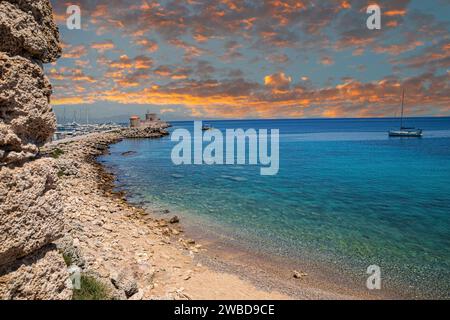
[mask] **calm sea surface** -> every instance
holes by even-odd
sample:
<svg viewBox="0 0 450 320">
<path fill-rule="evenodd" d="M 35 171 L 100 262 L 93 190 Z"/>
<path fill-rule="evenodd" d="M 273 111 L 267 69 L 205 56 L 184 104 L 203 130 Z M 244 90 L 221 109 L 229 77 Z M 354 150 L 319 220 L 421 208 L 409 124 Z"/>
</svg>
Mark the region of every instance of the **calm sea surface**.
<svg viewBox="0 0 450 320">
<path fill-rule="evenodd" d="M 222 130 L 229 128 L 280 129 L 280 170 L 278 176 L 260 176 L 260 166 L 203 166 L 173 165 L 170 156 L 174 143 L 168 138 L 156 140 L 126 140 L 111 147 L 111 154 L 99 159 L 116 174 L 119 187 L 128 191 L 130 200 L 137 203 L 149 204 L 184 212 L 185 216 L 213 223 L 226 232 L 232 232 L 246 245 L 270 253 L 291 258 L 307 256 L 324 262 L 341 263 L 350 273 L 363 274 L 369 265 L 375 264 L 381 266 L 384 283 L 387 287 L 400 284 L 420 296 L 429 295 L 449 298 L 450 286 L 450 118 L 416 118 L 407 120 L 407 125 L 419 127 L 426 131 L 423 139 L 388 138 L 387 131 L 398 127 L 398 120 L 386 119 L 209 121 L 213 127 Z M 193 122 L 176 122 L 171 130 L 178 128 L 193 130 Z M 122 156 L 125 151 L 136 151 L 133 156 Z"/>
</svg>

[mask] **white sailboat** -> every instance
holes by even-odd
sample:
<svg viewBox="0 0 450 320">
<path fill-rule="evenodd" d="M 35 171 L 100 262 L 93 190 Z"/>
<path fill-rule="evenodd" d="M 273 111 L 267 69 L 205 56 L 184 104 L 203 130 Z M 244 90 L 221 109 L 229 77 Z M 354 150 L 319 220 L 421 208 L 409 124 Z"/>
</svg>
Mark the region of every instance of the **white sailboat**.
<svg viewBox="0 0 450 320">
<path fill-rule="evenodd" d="M 405 127 L 403 126 L 404 110 L 404 104 L 405 92 L 404 89 L 402 95 L 401 116 L 401 122 L 400 129 L 398 130 L 393 130 L 389 131 L 389 136 L 392 137 L 422 137 L 423 135 L 423 130 L 409 127 Z"/>
</svg>

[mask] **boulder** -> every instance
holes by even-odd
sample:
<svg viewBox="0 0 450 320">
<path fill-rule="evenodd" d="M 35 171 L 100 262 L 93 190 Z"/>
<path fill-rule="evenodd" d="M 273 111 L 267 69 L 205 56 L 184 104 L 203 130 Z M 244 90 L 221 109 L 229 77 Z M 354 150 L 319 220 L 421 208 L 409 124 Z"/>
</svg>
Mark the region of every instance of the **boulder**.
<svg viewBox="0 0 450 320">
<path fill-rule="evenodd" d="M 49 0 L 2 0 L 0 3 L 0 39 L 0 51 L 6 52 L 11 56 L 18 55 L 32 59 L 35 59 L 43 63 L 55 62 L 61 55 L 62 50 L 59 41 L 59 31 L 53 19 L 52 8 Z"/>
<path fill-rule="evenodd" d="M 64 255 L 68 261 L 67 262 L 78 267 L 82 268 L 85 266 L 86 262 L 79 247 L 79 239 L 74 239 L 69 235 L 66 234 L 64 237 L 56 241 L 55 243 L 58 249 L 58 251 Z M 77 244 L 78 241 L 78 246 Z"/>
<path fill-rule="evenodd" d="M 38 147 L 47 142 L 54 132 L 56 127 L 56 118 L 49 104 L 49 101 L 52 90 L 51 85 L 40 66 L 22 57 L 12 57 L 0 52 L 0 150 L 2 150 L 0 161 L 0 165 L 22 162 L 36 156 L 39 150 Z"/>
<path fill-rule="evenodd" d="M 180 222 L 180 221 L 178 217 L 179 216 L 174 216 L 174 217 L 170 219 L 169 223 L 172 224 L 176 224 Z"/>
<path fill-rule="evenodd" d="M 69 300 L 72 296 L 72 290 L 67 286 L 70 282 L 68 272 L 65 263 L 63 259 L 54 246 L 50 245 L 43 248 L 31 255 L 0 268 L 0 300 Z"/>
<path fill-rule="evenodd" d="M 58 239 L 63 231 L 64 223 L 61 200 L 56 188 L 57 171 L 54 159 L 40 159 L 12 169 L 6 167 L 0 168 L 0 266 L 27 255 L 40 248 Z"/>
<path fill-rule="evenodd" d="M 129 298 L 136 294 L 139 291 L 138 286 L 136 281 L 132 275 L 125 272 L 126 271 L 121 271 L 119 272 L 115 272 L 111 274 L 111 281 L 115 288 L 124 292 L 127 298 Z"/>
<path fill-rule="evenodd" d="M 293 277 L 296 279 L 301 279 L 308 276 L 308 274 L 302 271 L 300 271 L 294 270 L 293 273 Z"/>
</svg>

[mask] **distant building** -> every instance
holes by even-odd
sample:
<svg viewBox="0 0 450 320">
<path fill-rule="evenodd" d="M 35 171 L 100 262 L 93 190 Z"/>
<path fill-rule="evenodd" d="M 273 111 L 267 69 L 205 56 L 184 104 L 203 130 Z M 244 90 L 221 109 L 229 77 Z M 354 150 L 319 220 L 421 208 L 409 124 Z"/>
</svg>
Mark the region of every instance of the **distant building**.
<svg viewBox="0 0 450 320">
<path fill-rule="evenodd" d="M 141 120 L 139 116 L 134 116 L 130 117 L 130 126 L 131 128 L 135 128 L 140 127 Z"/>
<path fill-rule="evenodd" d="M 159 121 L 160 119 L 158 118 L 156 113 L 147 113 L 146 116 L 146 121 L 154 122 L 155 121 Z"/>
<path fill-rule="evenodd" d="M 157 115 L 156 113 L 151 113 L 147 112 L 145 116 L 145 120 L 141 120 L 141 118 L 140 117 L 135 115 L 130 117 L 130 127 L 133 128 L 141 128 L 150 126 L 156 122 L 160 121 L 160 119 Z"/>
</svg>

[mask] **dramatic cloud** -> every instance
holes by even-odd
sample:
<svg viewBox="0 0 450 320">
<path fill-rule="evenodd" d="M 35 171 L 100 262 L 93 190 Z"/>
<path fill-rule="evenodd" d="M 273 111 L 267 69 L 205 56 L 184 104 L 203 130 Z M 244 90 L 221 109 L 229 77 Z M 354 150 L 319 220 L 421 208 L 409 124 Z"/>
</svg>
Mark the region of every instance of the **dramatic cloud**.
<svg viewBox="0 0 450 320">
<path fill-rule="evenodd" d="M 366 26 L 368 1 L 352 0 L 269 0 L 261 1 L 239 0 L 109 0 L 82 0 L 70 2 L 82 8 L 83 30 L 68 30 L 65 25 L 66 2 L 54 0 L 55 16 L 60 25 L 64 46 L 62 59 L 48 68 L 48 75 L 54 82 L 54 105 L 94 105 L 108 113 L 107 105 L 121 105 L 125 115 L 129 105 L 139 105 L 160 108 L 160 112 L 171 116 L 212 117 L 359 117 L 395 115 L 402 86 L 406 88 L 409 102 L 409 115 L 450 115 L 449 87 L 450 51 L 450 5 L 448 1 L 392 0 L 376 0 L 382 10 L 382 30 L 369 30 Z"/>
<path fill-rule="evenodd" d="M 292 78 L 288 76 L 287 77 L 284 73 L 280 72 L 275 74 L 269 75 L 264 78 L 264 84 L 269 87 L 280 89 L 287 89 L 291 83 L 292 82 Z"/>
</svg>

